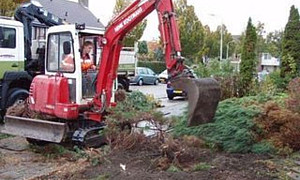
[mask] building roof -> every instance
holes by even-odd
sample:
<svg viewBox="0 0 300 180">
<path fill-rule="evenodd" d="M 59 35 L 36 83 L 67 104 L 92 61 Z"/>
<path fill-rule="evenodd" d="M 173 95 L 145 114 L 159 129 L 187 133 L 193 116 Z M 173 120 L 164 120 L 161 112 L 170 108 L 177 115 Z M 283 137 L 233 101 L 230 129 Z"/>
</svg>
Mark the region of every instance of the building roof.
<svg viewBox="0 0 300 180">
<path fill-rule="evenodd" d="M 232 35 L 233 40 L 236 41 L 241 41 L 241 35 Z"/>
<path fill-rule="evenodd" d="M 80 3 L 64 0 L 34 0 L 40 2 L 44 9 L 64 20 L 69 23 L 75 24 L 76 23 L 80 24 L 85 23 L 86 26 L 98 28 L 104 28 L 104 26 L 88 8 L 84 6 Z"/>
</svg>

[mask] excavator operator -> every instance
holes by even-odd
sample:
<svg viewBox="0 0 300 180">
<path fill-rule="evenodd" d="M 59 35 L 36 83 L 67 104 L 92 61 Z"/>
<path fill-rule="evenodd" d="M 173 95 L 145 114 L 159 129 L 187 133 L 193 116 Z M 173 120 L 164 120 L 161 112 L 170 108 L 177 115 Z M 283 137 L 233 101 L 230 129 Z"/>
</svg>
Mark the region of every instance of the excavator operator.
<svg viewBox="0 0 300 180">
<path fill-rule="evenodd" d="M 81 52 L 81 59 L 82 77 L 82 92 L 84 97 L 92 97 L 94 94 L 95 93 L 93 85 L 95 82 L 96 77 L 97 75 L 96 71 L 92 71 L 95 70 L 96 70 L 96 66 L 94 65 L 93 60 L 90 54 L 93 49 L 93 43 L 90 41 L 85 41 Z"/>
<path fill-rule="evenodd" d="M 90 53 L 92 51 L 93 47 L 93 43 L 89 41 L 85 41 L 83 45 L 81 56 L 81 64 L 82 72 L 85 72 L 89 70 L 90 69 L 95 70 L 96 68 L 96 67 L 93 63 L 93 59 L 91 58 Z"/>
</svg>

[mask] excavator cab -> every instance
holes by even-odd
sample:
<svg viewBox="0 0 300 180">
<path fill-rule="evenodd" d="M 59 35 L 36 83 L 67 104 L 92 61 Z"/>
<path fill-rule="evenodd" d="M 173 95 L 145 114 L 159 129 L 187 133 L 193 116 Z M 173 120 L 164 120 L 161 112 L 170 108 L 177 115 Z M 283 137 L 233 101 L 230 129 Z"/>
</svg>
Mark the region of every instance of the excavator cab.
<svg viewBox="0 0 300 180">
<path fill-rule="evenodd" d="M 68 79 L 70 90 L 72 90 L 71 97 L 72 95 L 71 102 L 73 103 L 80 104 L 78 105 L 85 104 L 89 99 L 89 98 L 93 97 L 93 93 L 89 92 L 89 95 L 85 95 L 87 90 L 82 84 L 85 82 L 83 78 L 89 73 L 93 72 L 82 72 L 81 65 L 81 57 L 82 45 L 84 41 L 91 40 L 93 41 L 94 38 L 104 33 L 100 30 L 96 31 L 91 31 L 87 28 L 81 29 L 77 29 L 75 25 L 63 25 L 61 26 L 56 26 L 49 28 L 47 40 L 46 59 L 46 67 L 45 71 L 46 75 L 51 75 L 56 76 L 59 74 Z M 95 43 L 93 49 L 96 50 L 90 53 L 94 60 L 100 57 L 97 53 L 97 44 Z M 89 87 L 88 91 L 92 91 Z M 97 73 L 95 70 L 93 73 Z"/>
</svg>

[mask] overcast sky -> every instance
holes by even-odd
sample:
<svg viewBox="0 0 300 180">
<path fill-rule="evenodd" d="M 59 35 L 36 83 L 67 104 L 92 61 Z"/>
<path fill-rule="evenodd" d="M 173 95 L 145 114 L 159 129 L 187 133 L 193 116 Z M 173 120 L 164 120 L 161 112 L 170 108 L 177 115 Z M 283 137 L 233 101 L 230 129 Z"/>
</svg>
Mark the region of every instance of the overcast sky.
<svg viewBox="0 0 300 180">
<path fill-rule="evenodd" d="M 225 0 L 188 0 L 188 4 L 195 6 L 195 11 L 199 19 L 203 25 L 209 25 L 212 30 L 215 30 L 217 26 L 223 22 L 231 34 L 235 35 L 239 35 L 245 30 L 249 16 L 251 17 L 255 26 L 259 21 L 265 24 L 265 28 L 268 33 L 277 30 L 283 30 L 287 22 L 291 5 L 295 5 L 297 9 L 300 8 L 300 0 Z M 90 0 L 90 9 L 100 20 L 105 26 L 112 17 L 112 13 L 115 4 L 115 0 Z M 142 38 L 144 40 L 148 40 L 157 39 L 159 35 L 159 31 L 157 30 L 158 22 L 156 13 L 155 11 L 147 17 L 148 21 L 147 28 Z"/>
</svg>

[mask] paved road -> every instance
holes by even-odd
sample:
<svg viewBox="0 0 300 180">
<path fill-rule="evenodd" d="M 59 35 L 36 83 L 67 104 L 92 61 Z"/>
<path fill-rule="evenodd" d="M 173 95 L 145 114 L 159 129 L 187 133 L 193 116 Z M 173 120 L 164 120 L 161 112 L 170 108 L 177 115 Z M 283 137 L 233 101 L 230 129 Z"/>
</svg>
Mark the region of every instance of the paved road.
<svg viewBox="0 0 300 180">
<path fill-rule="evenodd" d="M 150 94 L 154 95 L 155 98 L 161 101 L 161 102 L 164 107 L 158 109 L 168 116 L 177 116 L 182 114 L 186 109 L 188 103 L 187 102 L 185 99 L 180 97 L 174 98 L 174 100 L 168 100 L 166 92 L 166 84 L 160 84 L 158 85 L 148 85 L 138 86 L 134 85 L 130 86 L 130 89 L 134 91 L 140 91 L 145 94 Z"/>
</svg>

